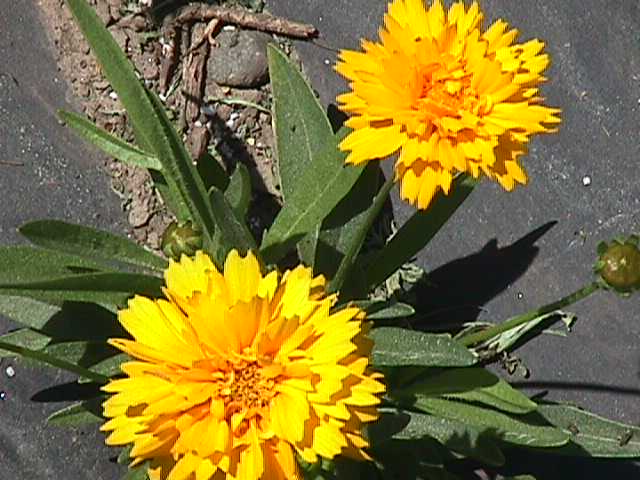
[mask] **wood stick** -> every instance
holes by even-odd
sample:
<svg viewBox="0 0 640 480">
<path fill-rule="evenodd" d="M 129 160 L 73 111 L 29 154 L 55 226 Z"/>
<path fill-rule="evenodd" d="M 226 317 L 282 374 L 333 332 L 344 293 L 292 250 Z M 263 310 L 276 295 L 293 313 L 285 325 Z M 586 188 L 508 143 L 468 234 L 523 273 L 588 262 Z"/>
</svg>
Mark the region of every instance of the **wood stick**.
<svg viewBox="0 0 640 480">
<path fill-rule="evenodd" d="M 318 31 L 313 25 L 295 22 L 279 17 L 264 13 L 257 13 L 224 7 L 203 5 L 192 5 L 183 9 L 181 13 L 175 19 L 176 23 L 187 23 L 197 21 L 207 21 L 216 18 L 225 23 L 234 24 L 243 27 L 278 34 L 295 38 L 306 39 L 313 38 L 318 35 Z"/>
</svg>

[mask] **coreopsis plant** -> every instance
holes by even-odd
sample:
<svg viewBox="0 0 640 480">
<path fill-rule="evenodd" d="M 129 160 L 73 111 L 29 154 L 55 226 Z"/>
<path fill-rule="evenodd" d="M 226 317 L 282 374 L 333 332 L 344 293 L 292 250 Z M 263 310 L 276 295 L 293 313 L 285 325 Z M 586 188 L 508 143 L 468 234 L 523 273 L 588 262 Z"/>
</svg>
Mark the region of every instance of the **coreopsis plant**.
<svg viewBox="0 0 640 480">
<path fill-rule="evenodd" d="M 389 6 L 378 43 L 363 41 L 363 52 L 342 51 L 336 70 L 350 80 L 352 91 L 339 97 L 340 105 L 353 117 L 336 133 L 298 68 L 277 47 L 268 47 L 282 209 L 260 239 L 254 237 L 245 223 L 251 191 L 242 165 L 229 176 L 222 170 L 213 185 L 201 177 L 158 97 L 146 88 L 86 0 L 66 0 L 126 111 L 135 133 L 135 146 L 115 137 L 75 113 L 60 112 L 66 124 L 119 161 L 151 170 L 158 190 L 177 218 L 164 236 L 163 251 L 167 260 L 118 235 L 50 219 L 28 223 L 19 231 L 37 247 L 0 247 L 0 312 L 24 326 L 0 338 L 1 355 L 19 355 L 72 372 L 95 387 L 84 399 L 53 414 L 48 421 L 60 425 L 100 424 L 109 445 L 122 448 L 119 461 L 128 466 L 128 480 L 211 480 L 399 478 L 456 479 L 447 468 L 467 458 L 496 468 L 505 462 L 504 452 L 517 447 L 561 454 L 616 458 L 640 457 L 639 428 L 606 420 L 576 407 L 530 399 L 483 365 L 506 354 L 557 319 L 571 320 L 561 309 L 597 291 L 611 289 L 627 295 L 640 287 L 640 254 L 636 237 L 601 244 L 594 281 L 561 299 L 498 324 L 471 324 L 459 331 L 439 334 L 406 329 L 414 307 L 377 294 L 378 289 L 424 247 L 468 196 L 481 174 L 497 180 L 508 190 L 527 180 L 520 163 L 531 135 L 553 131 L 559 121 L 559 110 L 543 105 L 538 88 L 549 60 L 538 39 L 514 45 L 516 33 L 500 20 L 484 30 L 479 5 L 454 2 L 447 11 L 439 0 L 394 0 Z M 391 238 L 366 242 L 397 177 L 402 197 L 420 208 Z M 375 159 L 397 154 L 395 176 L 385 180 Z"/>
</svg>

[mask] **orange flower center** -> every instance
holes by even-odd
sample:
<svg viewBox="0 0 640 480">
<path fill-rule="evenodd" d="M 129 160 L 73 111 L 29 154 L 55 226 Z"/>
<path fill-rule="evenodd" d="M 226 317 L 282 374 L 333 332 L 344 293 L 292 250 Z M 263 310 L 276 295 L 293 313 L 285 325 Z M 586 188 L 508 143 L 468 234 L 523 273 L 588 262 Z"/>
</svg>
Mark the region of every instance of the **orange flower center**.
<svg viewBox="0 0 640 480">
<path fill-rule="evenodd" d="M 259 362 L 255 361 L 240 360 L 229 364 L 229 368 L 224 373 L 223 387 L 219 393 L 225 404 L 225 417 L 229 418 L 238 411 L 247 411 L 247 416 L 252 416 L 267 406 L 275 394 L 275 379 L 265 375 L 264 368 Z"/>
<path fill-rule="evenodd" d="M 433 121 L 443 117 L 458 117 L 461 109 L 472 111 L 478 102 L 477 95 L 472 91 L 470 75 L 466 75 L 458 62 L 448 65 L 436 63 L 420 67 L 418 78 L 420 86 L 415 108 L 423 113 L 426 119 Z"/>
</svg>

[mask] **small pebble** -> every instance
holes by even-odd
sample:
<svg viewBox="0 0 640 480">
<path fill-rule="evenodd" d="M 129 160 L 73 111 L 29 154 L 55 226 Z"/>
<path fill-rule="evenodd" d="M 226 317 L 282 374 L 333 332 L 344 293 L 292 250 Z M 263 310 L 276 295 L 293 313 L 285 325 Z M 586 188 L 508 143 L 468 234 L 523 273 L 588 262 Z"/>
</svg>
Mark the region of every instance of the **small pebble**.
<svg viewBox="0 0 640 480">
<path fill-rule="evenodd" d="M 6 375 L 10 378 L 14 377 L 15 375 L 15 371 L 13 367 L 11 366 L 7 366 L 5 370 Z"/>
<path fill-rule="evenodd" d="M 587 175 L 583 177 L 582 182 L 584 186 L 588 186 L 591 185 L 592 181 L 591 177 Z"/>
<path fill-rule="evenodd" d="M 522 292 L 517 292 L 517 299 L 521 300 L 521 298 L 522 300 L 524 296 Z"/>
<path fill-rule="evenodd" d="M 6 392 L 4 391 L 0 391 L 0 401 L 4 401 L 6 398 Z"/>
<path fill-rule="evenodd" d="M 324 62 L 325 65 L 330 65 L 331 61 L 329 59 L 325 59 Z"/>
<path fill-rule="evenodd" d="M 118 98 L 117 92 L 113 91 L 109 93 L 109 97 L 114 100 L 117 100 Z"/>
</svg>

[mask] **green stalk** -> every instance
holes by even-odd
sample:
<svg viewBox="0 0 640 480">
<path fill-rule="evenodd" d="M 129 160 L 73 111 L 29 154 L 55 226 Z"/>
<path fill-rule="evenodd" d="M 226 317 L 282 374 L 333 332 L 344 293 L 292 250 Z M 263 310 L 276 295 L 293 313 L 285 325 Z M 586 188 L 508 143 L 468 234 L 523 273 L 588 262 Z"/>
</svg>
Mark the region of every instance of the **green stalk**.
<svg viewBox="0 0 640 480">
<path fill-rule="evenodd" d="M 0 341 L 0 349 L 12 352 L 20 355 L 49 365 L 55 367 L 72 372 L 82 377 L 87 378 L 98 383 L 103 384 L 107 383 L 110 379 L 108 377 L 92 371 L 75 364 L 50 355 L 44 352 L 14 345 L 6 342 Z"/>
<path fill-rule="evenodd" d="M 502 333 L 515 328 L 532 320 L 538 317 L 566 307 L 583 299 L 602 288 L 602 284 L 598 281 L 594 281 L 559 300 L 518 316 L 512 318 L 504 322 L 475 333 L 470 334 L 458 339 L 463 345 L 468 347 L 488 340 Z"/>
<path fill-rule="evenodd" d="M 356 258 L 364 242 L 367 233 L 378 216 L 384 205 L 394 184 L 394 175 L 391 173 L 374 198 L 372 206 L 367 213 L 366 227 L 360 228 L 357 237 L 351 244 L 350 248 L 345 254 L 337 271 L 333 278 L 330 282 L 328 288 L 328 292 L 334 292 L 340 290 L 343 284 L 352 268 Z"/>
</svg>

